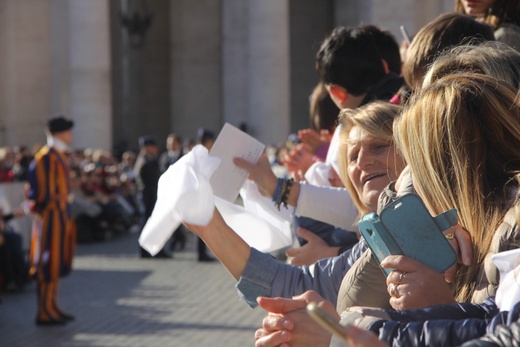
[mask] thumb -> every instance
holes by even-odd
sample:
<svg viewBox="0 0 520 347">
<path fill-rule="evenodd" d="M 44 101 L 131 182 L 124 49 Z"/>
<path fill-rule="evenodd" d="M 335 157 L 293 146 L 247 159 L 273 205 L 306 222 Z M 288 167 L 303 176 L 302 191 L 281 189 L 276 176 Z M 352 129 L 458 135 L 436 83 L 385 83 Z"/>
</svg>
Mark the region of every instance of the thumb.
<svg viewBox="0 0 520 347">
<path fill-rule="evenodd" d="M 244 159 L 239 157 L 235 157 L 234 159 L 233 157 L 233 163 L 238 167 L 247 171 L 250 171 L 250 169 L 252 165 L 251 163 Z"/>
<path fill-rule="evenodd" d="M 305 301 L 290 299 L 282 298 L 278 298 L 258 297 L 257 301 L 260 307 L 269 312 L 274 313 L 283 313 L 292 312 L 292 311 L 305 309 L 307 304 Z"/>
<path fill-rule="evenodd" d="M 286 256 L 289 257 L 295 257 L 298 253 L 298 249 L 300 248 L 298 248 L 291 247 L 286 250 Z"/>
<path fill-rule="evenodd" d="M 319 237 L 309 230 L 301 227 L 298 227 L 296 231 L 298 235 L 302 238 L 307 241 L 310 241 L 314 239 L 317 237 Z"/>
</svg>

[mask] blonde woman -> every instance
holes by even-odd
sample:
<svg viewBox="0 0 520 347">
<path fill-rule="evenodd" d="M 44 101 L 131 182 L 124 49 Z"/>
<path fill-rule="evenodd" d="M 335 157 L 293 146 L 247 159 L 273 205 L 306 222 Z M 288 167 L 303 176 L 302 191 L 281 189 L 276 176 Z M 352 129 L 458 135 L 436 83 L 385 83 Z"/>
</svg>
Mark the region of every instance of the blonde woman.
<svg viewBox="0 0 520 347">
<path fill-rule="evenodd" d="M 352 249 L 337 257 L 324 259 L 310 266 L 297 267 L 281 263 L 270 255 L 261 253 L 247 245 L 223 220 L 217 210 L 214 217 L 207 227 L 189 225 L 188 228 L 202 238 L 213 252 L 238 282 L 237 288 L 251 306 L 256 306 L 256 297 L 261 296 L 272 296 L 291 297 L 311 289 L 318 291 L 325 298 L 335 303 L 343 278 L 357 259 L 367 248 L 364 242 L 359 243 Z M 346 111 L 345 119 L 346 123 L 342 135 L 341 149 L 343 161 L 349 161 L 349 169 L 344 171 L 343 180 L 347 185 L 355 203 L 361 214 L 375 210 L 380 191 L 398 177 L 405 164 L 401 157 L 395 150 L 392 138 L 392 124 L 401 107 L 383 102 L 376 102 L 352 111 Z M 384 283 L 380 288 L 381 293 L 386 294 Z"/>
</svg>

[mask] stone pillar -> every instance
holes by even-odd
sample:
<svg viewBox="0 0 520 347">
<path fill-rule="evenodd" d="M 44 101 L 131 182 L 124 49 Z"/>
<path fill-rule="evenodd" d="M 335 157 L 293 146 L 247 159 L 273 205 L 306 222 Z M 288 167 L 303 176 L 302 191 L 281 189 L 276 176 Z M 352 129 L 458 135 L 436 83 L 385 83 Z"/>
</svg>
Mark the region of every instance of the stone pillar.
<svg viewBox="0 0 520 347">
<path fill-rule="evenodd" d="M 51 113 L 61 113 L 72 118 L 70 111 L 70 53 L 69 6 L 70 2 L 67 0 L 52 0 L 49 19 L 51 36 L 50 46 L 51 56 L 51 89 L 50 93 L 51 103 Z"/>
<path fill-rule="evenodd" d="M 310 127 L 309 108 L 309 97 L 312 91 L 318 82 L 319 78 L 315 70 L 315 57 L 323 39 L 333 30 L 334 15 L 333 0 L 310 1 L 290 0 L 290 38 L 289 42 L 290 48 L 290 90 L 291 130 L 292 132 Z"/>
<path fill-rule="evenodd" d="M 248 58 L 249 24 L 249 19 L 248 2 L 241 0 L 222 0 L 222 62 L 223 94 L 223 110 L 224 122 L 227 122 L 237 127 L 243 124 L 248 124 L 250 108 L 249 105 L 249 72 L 250 66 Z"/>
<path fill-rule="evenodd" d="M 171 88 L 171 129 L 183 137 L 195 137 L 198 127 L 204 127 L 218 134 L 222 125 L 222 80 L 221 47 L 221 1 L 213 0 L 178 0 L 170 2 L 170 30 Z"/>
<path fill-rule="evenodd" d="M 23 0 L 5 0 L 0 2 L 0 77 L 0 132 L 0 145 L 26 145 L 31 146 L 37 142 L 43 142 L 45 138 L 43 132 L 46 119 L 51 110 L 50 96 L 51 70 L 50 38 L 48 13 L 50 9 L 50 1 L 46 0 L 39 1 Z"/>
<path fill-rule="evenodd" d="M 111 23 L 113 94 L 113 148 L 115 153 L 119 154 L 129 149 L 138 150 L 138 137 L 145 135 L 153 135 L 158 143 L 162 147 L 168 133 L 172 131 L 170 124 L 171 91 L 170 84 L 171 75 L 170 70 L 170 14 L 169 8 L 170 0 L 156 0 L 146 2 L 146 7 L 142 6 L 144 2 L 133 0 L 110 1 Z M 128 28 L 121 23 L 121 12 L 130 17 L 134 13 L 139 13 L 140 16 L 151 15 L 152 19 L 151 24 L 142 36 L 141 45 L 136 45 L 136 38 L 131 39 Z"/>
<path fill-rule="evenodd" d="M 290 108 L 290 86 L 289 73 L 290 69 L 289 34 L 289 5 L 288 0 L 258 0 L 249 2 L 249 38 L 248 43 L 249 79 L 249 118 L 247 122 L 251 134 L 266 144 L 276 144 L 286 140 L 290 130 L 289 126 Z"/>
<path fill-rule="evenodd" d="M 112 121 L 111 73 L 109 32 L 109 6 L 107 0 L 90 1 L 78 0 L 69 0 L 69 19 L 70 75 L 70 115 L 75 121 L 74 147 L 79 148 L 91 147 L 95 148 L 112 149 Z"/>
</svg>

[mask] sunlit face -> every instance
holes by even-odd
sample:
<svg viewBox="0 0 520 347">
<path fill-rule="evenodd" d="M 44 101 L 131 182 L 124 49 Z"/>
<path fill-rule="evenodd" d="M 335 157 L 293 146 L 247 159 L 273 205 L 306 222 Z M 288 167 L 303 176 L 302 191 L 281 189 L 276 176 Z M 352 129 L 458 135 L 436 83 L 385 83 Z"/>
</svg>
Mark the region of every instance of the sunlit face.
<svg viewBox="0 0 520 347">
<path fill-rule="evenodd" d="M 349 133 L 347 157 L 348 161 L 348 175 L 355 189 L 364 205 L 366 205 L 369 211 L 375 212 L 377 208 L 378 197 L 385 187 L 392 181 L 396 180 L 405 165 L 404 159 L 399 155 L 397 155 L 393 143 L 378 138 L 357 126 L 354 126 Z"/>
<path fill-rule="evenodd" d="M 486 15 L 490 7 L 491 7 L 495 0 L 460 0 L 466 14 L 475 17 L 482 17 Z"/>
</svg>

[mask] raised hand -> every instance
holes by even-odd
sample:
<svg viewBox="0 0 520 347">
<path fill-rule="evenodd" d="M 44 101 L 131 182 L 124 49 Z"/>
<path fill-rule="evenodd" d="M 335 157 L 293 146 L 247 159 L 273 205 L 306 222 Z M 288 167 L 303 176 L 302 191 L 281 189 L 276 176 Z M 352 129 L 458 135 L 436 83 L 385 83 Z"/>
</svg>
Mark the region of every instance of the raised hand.
<svg viewBox="0 0 520 347">
<path fill-rule="evenodd" d="M 340 247 L 330 247 L 323 239 L 312 232 L 304 228 L 298 227 L 297 230 L 298 235 L 307 241 L 307 243 L 301 247 L 287 249 L 286 254 L 290 258 L 289 263 L 296 266 L 310 265 L 323 258 L 336 256 Z"/>
</svg>

